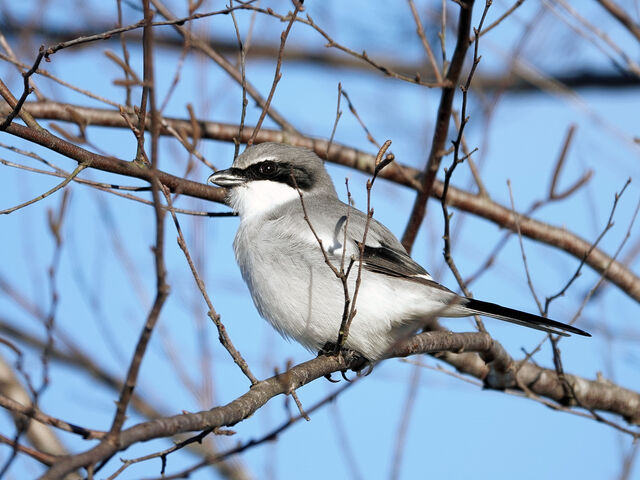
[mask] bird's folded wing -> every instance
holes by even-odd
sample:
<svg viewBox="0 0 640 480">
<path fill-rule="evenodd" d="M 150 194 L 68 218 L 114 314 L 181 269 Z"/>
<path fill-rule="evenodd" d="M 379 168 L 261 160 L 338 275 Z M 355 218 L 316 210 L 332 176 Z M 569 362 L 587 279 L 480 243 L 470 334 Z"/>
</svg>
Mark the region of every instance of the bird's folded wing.
<svg viewBox="0 0 640 480">
<path fill-rule="evenodd" d="M 364 242 L 364 248 L 362 254 L 363 268 L 373 272 L 431 285 L 441 290 L 450 291 L 435 282 L 426 270 L 412 259 L 392 232 L 374 218 L 368 219 L 366 214 L 333 198 L 314 198 L 305 201 L 308 212 L 323 212 L 322 215 L 310 213 L 310 221 L 323 240 L 323 245 L 332 260 L 339 261 L 341 257 L 343 244 L 346 238 L 346 252 L 347 258 L 360 259 L 360 245 Z M 321 205 L 314 204 L 321 200 L 325 202 Z"/>
<path fill-rule="evenodd" d="M 405 253 L 383 245 L 376 247 L 369 245 L 364 245 L 362 258 L 364 267 L 372 271 L 398 277 L 412 277 L 418 275 L 429 276 L 428 272 Z M 360 247 L 360 242 L 357 246 Z"/>
<path fill-rule="evenodd" d="M 424 284 L 440 290 L 452 293 L 450 290 L 436 282 L 423 267 L 418 264 L 405 252 L 384 246 L 374 247 L 365 245 L 362 257 L 363 267 L 372 272 L 395 277 Z"/>
</svg>

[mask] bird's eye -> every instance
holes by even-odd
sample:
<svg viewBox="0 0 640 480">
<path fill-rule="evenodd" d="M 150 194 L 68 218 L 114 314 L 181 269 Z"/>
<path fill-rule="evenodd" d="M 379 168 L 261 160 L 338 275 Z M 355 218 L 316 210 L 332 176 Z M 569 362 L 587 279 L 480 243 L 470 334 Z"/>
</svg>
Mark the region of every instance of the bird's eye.
<svg viewBox="0 0 640 480">
<path fill-rule="evenodd" d="M 277 168 L 275 163 L 271 161 L 265 161 L 260 164 L 259 168 L 259 172 L 262 176 L 267 177 L 273 176 L 276 172 Z"/>
</svg>

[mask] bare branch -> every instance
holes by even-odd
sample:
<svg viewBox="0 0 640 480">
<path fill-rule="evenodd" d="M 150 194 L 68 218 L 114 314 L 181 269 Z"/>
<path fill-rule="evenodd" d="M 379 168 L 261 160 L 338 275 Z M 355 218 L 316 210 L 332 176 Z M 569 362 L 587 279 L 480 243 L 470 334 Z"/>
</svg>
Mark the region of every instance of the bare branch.
<svg viewBox="0 0 640 480">
<path fill-rule="evenodd" d="M 622 8 L 614 2 L 610 0 L 597 0 L 600 5 L 606 10 L 615 18 L 640 42 L 640 26 L 632 20 Z"/>
<path fill-rule="evenodd" d="M 236 349 L 228 335 L 219 315 L 216 311 L 209 297 L 204 283 L 199 275 L 190 255 L 183 233 L 174 210 L 169 192 L 163 188 L 163 193 L 165 197 L 178 234 L 178 244 L 183 252 L 193 275 L 196 283 L 208 307 L 208 315 L 214 323 L 217 328 L 220 342 L 244 374 L 250 381 L 252 385 L 256 384 L 258 381 L 251 371 L 247 363 L 238 350 Z"/>
<path fill-rule="evenodd" d="M 10 133 L 44 146 L 80 162 L 91 161 L 92 168 L 151 181 L 150 172 L 121 160 L 92 153 L 46 132 L 36 132 L 21 125 L 12 124 L 8 129 Z M 520 217 L 520 226 L 522 235 L 556 247 L 579 259 L 591 248 L 591 243 L 565 229 L 526 217 Z M 447 193 L 447 204 L 466 212 L 479 216 L 500 226 L 515 231 L 513 215 L 510 209 L 494 201 L 450 186 Z M 640 301 L 640 279 L 626 266 L 619 262 L 614 262 L 609 266 L 611 257 L 599 249 L 594 249 L 584 262 L 599 273 L 607 269 L 607 278 L 633 299 Z M 183 194 L 224 204 L 225 191 L 158 171 L 157 175 L 163 185 L 169 187 L 172 192 L 179 191 Z M 333 145 L 328 160 L 346 166 L 373 173 L 374 157 L 367 153 L 341 145 Z M 324 158 L 327 153 L 328 142 L 325 140 L 301 137 L 263 129 L 259 141 L 285 142 L 312 149 L 315 153 Z M 415 188 L 414 180 L 420 173 L 408 166 L 395 168 L 386 169 L 380 177 Z M 237 127 L 211 123 L 208 128 L 203 128 L 203 137 L 212 135 L 231 142 L 237 134 Z M 443 184 L 435 180 L 432 195 L 436 198 L 442 198 Z M 126 123 L 122 120 L 116 121 L 117 114 L 108 119 L 122 126 Z M 187 129 L 189 123 L 183 123 Z"/>
<path fill-rule="evenodd" d="M 144 82 L 148 88 L 151 126 L 151 169 L 150 167 L 152 194 L 155 208 L 156 224 L 156 244 L 154 249 L 156 276 L 156 296 L 153 304 L 149 312 L 129 366 L 126 378 L 118 400 L 116 412 L 108 436 L 101 444 L 108 444 L 120 432 L 126 417 L 126 411 L 136 385 L 140 366 L 153 331 L 165 301 L 169 294 L 169 287 L 166 281 L 166 268 L 164 262 L 164 211 L 161 207 L 160 192 L 161 185 L 156 174 L 158 162 L 158 142 L 160 125 L 156 105 L 153 53 L 153 31 L 151 24 L 153 13 L 149 5 L 149 0 L 144 0 L 145 14 L 144 39 L 143 43 L 144 55 Z M 147 96 L 143 91 L 143 97 Z"/>
<path fill-rule="evenodd" d="M 90 165 L 85 163 L 80 163 L 74 170 L 74 171 L 65 178 L 61 183 L 44 193 L 28 201 L 13 207 L 4 210 L 0 210 L 0 214 L 9 214 L 20 209 L 37 202 L 47 197 L 61 189 L 62 189 L 69 183 L 83 170 Z"/>
<path fill-rule="evenodd" d="M 246 393 L 226 405 L 202 412 L 177 415 L 135 425 L 120 432 L 117 443 L 104 442 L 86 452 L 58 461 L 41 478 L 45 480 L 60 478 L 65 473 L 108 457 L 132 444 L 181 432 L 200 431 L 210 428 L 232 426 L 251 415 L 274 396 L 287 393 L 293 388 L 297 389 L 328 374 L 351 368 L 342 356 L 320 356 L 296 366 L 284 373 L 259 382 Z M 501 346 L 485 333 L 426 332 L 415 336 L 397 345 L 392 353 L 392 357 L 404 357 L 420 353 L 453 352 L 468 352 L 459 354 L 450 353 L 442 357 L 462 371 L 483 380 L 486 387 L 498 389 L 519 389 L 518 384 L 526 385 L 533 393 L 559 401 L 565 397 L 557 372 L 528 363 L 521 367 L 515 379 L 511 372 L 500 374 L 470 352 L 499 353 Z M 567 374 L 566 379 L 572 386 L 581 405 L 597 410 L 616 412 L 631 424 L 640 424 L 640 394 L 623 388 L 604 380 L 591 381 Z"/>
<path fill-rule="evenodd" d="M 282 32 L 281 37 L 280 49 L 279 49 L 274 77 L 271 88 L 261 114 L 250 138 L 247 143 L 249 146 L 253 144 L 271 104 L 277 85 L 281 78 L 280 72 L 284 50 L 287 38 L 299 12 L 303 7 L 302 2 L 294 1 L 295 7 L 293 14 L 291 14 L 289 22 L 285 30 Z M 246 89 L 246 78 L 243 81 Z"/>
<path fill-rule="evenodd" d="M 416 198 L 401 242 L 407 251 L 411 252 L 418 230 L 426 213 L 426 202 L 431 194 L 437 173 L 440 167 L 441 160 L 444 154 L 449 125 L 456 86 L 461 74 L 464 61 L 469 44 L 469 37 L 474 0 L 460 1 L 460 11 L 458 23 L 458 35 L 455 50 L 445 78 L 449 85 L 442 88 L 442 92 L 436 120 L 436 125 L 427 162 L 422 175 L 421 188 Z"/>
</svg>

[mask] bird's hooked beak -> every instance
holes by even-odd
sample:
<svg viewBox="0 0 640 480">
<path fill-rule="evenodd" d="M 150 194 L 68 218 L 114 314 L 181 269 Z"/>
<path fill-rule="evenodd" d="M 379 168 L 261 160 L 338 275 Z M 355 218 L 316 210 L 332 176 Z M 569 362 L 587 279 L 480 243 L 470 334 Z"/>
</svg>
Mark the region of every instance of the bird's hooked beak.
<svg viewBox="0 0 640 480">
<path fill-rule="evenodd" d="M 221 187 L 231 188 L 245 183 L 246 179 L 241 169 L 235 168 L 234 167 L 224 170 L 220 170 L 214 173 L 209 177 L 207 181 L 217 185 Z"/>
</svg>

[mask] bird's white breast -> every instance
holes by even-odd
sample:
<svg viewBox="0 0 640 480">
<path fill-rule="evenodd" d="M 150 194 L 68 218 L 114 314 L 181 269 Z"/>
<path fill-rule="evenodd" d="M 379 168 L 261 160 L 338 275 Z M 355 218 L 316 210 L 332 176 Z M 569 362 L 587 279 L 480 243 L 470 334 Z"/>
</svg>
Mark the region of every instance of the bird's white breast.
<svg viewBox="0 0 640 480">
<path fill-rule="evenodd" d="M 284 183 L 267 180 L 255 180 L 231 189 L 229 196 L 229 203 L 232 209 L 240 215 L 245 220 L 262 215 L 294 199 L 299 198 L 298 191 L 290 186 Z"/>
</svg>

